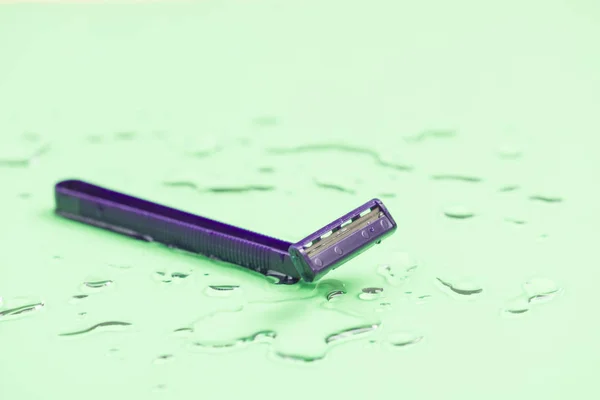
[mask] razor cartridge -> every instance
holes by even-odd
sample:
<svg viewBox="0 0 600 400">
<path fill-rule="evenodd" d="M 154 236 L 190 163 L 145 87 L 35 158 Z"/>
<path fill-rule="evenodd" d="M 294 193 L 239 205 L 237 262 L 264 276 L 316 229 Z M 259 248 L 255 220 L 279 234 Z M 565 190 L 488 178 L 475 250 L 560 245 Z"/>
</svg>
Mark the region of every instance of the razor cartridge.
<svg viewBox="0 0 600 400">
<path fill-rule="evenodd" d="M 380 199 L 373 199 L 296 243 L 291 243 L 207 218 L 168 207 L 78 180 L 67 180 L 55 184 L 55 212 L 62 217 L 122 234 L 136 239 L 161 243 L 165 245 L 238 265 L 266 275 L 277 276 L 282 283 L 293 283 L 301 279 L 310 282 L 317 280 L 329 271 L 338 267 L 393 233 L 397 225 Z"/>
</svg>

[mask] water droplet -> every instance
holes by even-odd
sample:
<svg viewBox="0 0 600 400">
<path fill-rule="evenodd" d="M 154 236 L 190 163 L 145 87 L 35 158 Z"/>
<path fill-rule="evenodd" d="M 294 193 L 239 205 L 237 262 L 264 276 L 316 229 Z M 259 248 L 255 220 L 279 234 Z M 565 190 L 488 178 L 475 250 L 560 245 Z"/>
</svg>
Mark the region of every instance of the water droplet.
<svg viewBox="0 0 600 400">
<path fill-rule="evenodd" d="M 214 341 L 194 341 L 194 346 L 211 350 L 216 350 L 229 349 L 240 346 L 247 345 L 254 342 L 268 342 L 276 337 L 276 333 L 272 331 L 268 330 L 260 330 L 262 331 L 255 332 L 249 335 L 236 338 L 232 340 Z"/>
<path fill-rule="evenodd" d="M 529 197 L 531 199 L 530 200 L 546 202 L 547 203 L 556 203 L 561 202 L 564 200 L 560 197 L 545 196 L 539 195 L 534 195 Z"/>
<path fill-rule="evenodd" d="M 514 299 L 508 302 L 504 309 L 505 312 L 512 314 L 522 314 L 529 311 L 530 307 L 529 302 L 527 298 L 523 296 Z"/>
<path fill-rule="evenodd" d="M 88 281 L 83 283 L 82 288 L 85 292 L 93 291 L 94 292 L 98 290 L 104 289 L 112 285 L 114 281 L 110 280 L 101 280 L 97 281 Z"/>
<path fill-rule="evenodd" d="M 226 297 L 231 295 L 235 292 L 239 292 L 240 290 L 238 285 L 209 285 L 205 290 L 205 294 L 212 297 Z"/>
<path fill-rule="evenodd" d="M 506 146 L 508 147 L 503 147 L 499 149 L 498 154 L 498 155 L 501 159 L 510 160 L 514 160 L 519 159 L 521 158 L 523 154 L 522 153 L 519 149 Z"/>
<path fill-rule="evenodd" d="M 506 218 L 505 221 L 513 223 L 518 225 L 522 225 L 526 223 L 524 220 L 508 218 Z"/>
<path fill-rule="evenodd" d="M 464 206 L 450 206 L 452 207 L 447 207 L 444 211 L 444 215 L 450 218 L 459 219 L 466 219 L 474 217 L 475 214 Z"/>
<path fill-rule="evenodd" d="M 321 360 L 324 358 L 324 354 L 323 356 L 316 356 L 310 357 L 299 355 L 290 354 L 286 354 L 281 352 L 275 352 L 274 355 L 284 360 L 289 361 L 301 363 L 310 363 Z"/>
<path fill-rule="evenodd" d="M 326 189 L 337 191 L 342 193 L 353 194 L 355 193 L 355 191 L 337 184 L 328 182 L 321 182 L 314 180 L 314 182 L 316 186 L 321 188 Z"/>
<path fill-rule="evenodd" d="M 188 327 L 183 327 L 185 328 L 180 328 L 173 331 L 173 335 L 179 337 L 188 337 L 192 335 L 194 331 L 193 329 Z"/>
<path fill-rule="evenodd" d="M 326 343 L 330 343 L 345 339 L 352 338 L 357 335 L 359 335 L 374 331 L 380 326 L 376 325 L 365 325 L 367 326 L 354 327 L 328 336 L 325 340 Z"/>
<path fill-rule="evenodd" d="M 163 364 L 172 361 L 174 358 L 175 357 L 171 354 L 164 354 L 159 356 L 154 360 L 154 364 Z"/>
<path fill-rule="evenodd" d="M 429 139 L 447 139 L 452 138 L 457 136 L 457 132 L 452 130 L 440 129 L 435 130 L 426 130 L 418 133 L 418 134 L 410 136 L 405 136 L 404 139 L 408 142 L 412 142 L 414 143 L 423 141 Z"/>
<path fill-rule="evenodd" d="M 274 172 L 274 168 L 272 167 L 262 167 L 257 170 L 261 173 L 272 173 Z"/>
<path fill-rule="evenodd" d="M 339 297 L 343 295 L 347 293 L 346 292 L 342 290 L 334 290 L 330 292 L 329 292 L 326 297 L 328 301 L 336 301 L 334 300 L 341 298 Z"/>
<path fill-rule="evenodd" d="M 507 313 L 514 314 L 522 314 L 530 310 L 531 306 L 548 301 L 552 299 L 561 292 L 561 288 L 553 281 L 547 278 L 536 277 L 525 282 L 522 287 L 523 289 L 523 294 L 509 301 L 503 310 Z"/>
<path fill-rule="evenodd" d="M 86 138 L 88 142 L 93 143 L 100 143 L 103 141 L 103 137 L 100 135 L 90 135 Z"/>
<path fill-rule="evenodd" d="M 135 138 L 137 133 L 128 131 L 124 131 L 122 132 L 116 132 L 115 134 L 115 138 L 118 140 L 131 140 Z"/>
<path fill-rule="evenodd" d="M 123 264 L 108 264 L 109 267 L 120 269 L 128 269 L 132 268 L 132 266 Z"/>
<path fill-rule="evenodd" d="M 557 294 L 562 290 L 557 286 L 555 282 L 549 279 L 545 278 L 534 278 L 529 280 L 523 285 L 523 289 L 530 303 L 537 303 L 550 300 Z"/>
<path fill-rule="evenodd" d="M 118 321 L 107 321 L 109 322 L 104 322 L 96 324 L 88 328 L 83 330 L 59 334 L 59 336 L 72 336 L 79 335 L 87 333 L 98 330 L 107 331 L 113 331 L 122 329 L 124 327 L 133 325 L 131 323 Z"/>
<path fill-rule="evenodd" d="M 511 192 L 519 189 L 521 187 L 517 185 L 506 185 L 497 190 L 500 192 Z"/>
<path fill-rule="evenodd" d="M 85 299 L 90 296 L 86 294 L 82 294 L 80 295 L 75 295 L 71 297 L 70 303 L 72 304 L 76 304 L 81 302 L 81 300 Z"/>
<path fill-rule="evenodd" d="M 5 320 L 11 319 L 33 313 L 33 312 L 41 310 L 45 306 L 44 302 L 39 302 L 35 303 L 31 303 L 7 309 L 0 309 L 0 321 Z"/>
<path fill-rule="evenodd" d="M 434 175 L 430 178 L 434 180 L 445 181 L 457 181 L 473 183 L 481 182 L 482 180 L 481 178 L 472 176 L 452 175 Z"/>
<path fill-rule="evenodd" d="M 481 293 L 483 290 L 479 285 L 471 281 L 467 280 L 457 281 L 452 283 L 446 280 L 443 280 L 439 278 L 436 278 L 441 284 L 449 289 L 453 292 L 462 295 L 468 296 Z"/>
<path fill-rule="evenodd" d="M 383 288 L 371 287 L 366 287 L 368 288 L 363 288 L 361 294 L 360 292 L 359 297 L 360 299 L 370 301 L 381 298 L 383 295 Z"/>
<path fill-rule="evenodd" d="M 423 338 L 423 336 L 417 335 L 413 333 L 407 332 L 395 332 L 388 334 L 386 342 L 395 347 L 402 347 L 406 346 L 420 342 Z"/>
<path fill-rule="evenodd" d="M 392 307 L 391 303 L 387 302 L 383 302 L 379 304 L 379 305 L 376 309 L 377 312 L 383 312 L 388 311 L 392 309 Z"/>
</svg>

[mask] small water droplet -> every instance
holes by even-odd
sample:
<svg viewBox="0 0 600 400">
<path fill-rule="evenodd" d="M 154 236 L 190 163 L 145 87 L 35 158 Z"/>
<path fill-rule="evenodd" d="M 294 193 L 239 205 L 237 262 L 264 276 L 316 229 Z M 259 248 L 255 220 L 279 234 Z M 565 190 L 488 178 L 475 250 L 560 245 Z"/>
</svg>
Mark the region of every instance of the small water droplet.
<svg viewBox="0 0 600 400">
<path fill-rule="evenodd" d="M 519 159 L 522 157 L 523 153 L 518 149 L 513 147 L 506 146 L 501 148 L 498 151 L 498 155 L 501 159 L 510 160 L 514 160 Z"/>
<path fill-rule="evenodd" d="M 188 327 L 183 327 L 185 328 L 180 328 L 173 331 L 173 335 L 179 337 L 188 337 L 192 335 L 194 331 L 192 328 Z"/>
<path fill-rule="evenodd" d="M 174 358 L 175 357 L 171 354 L 164 354 L 159 356 L 154 360 L 154 364 L 163 364 L 172 361 Z"/>
<path fill-rule="evenodd" d="M 342 290 L 334 290 L 330 292 L 329 292 L 326 297 L 328 301 L 336 301 L 334 300 L 341 298 L 339 297 L 343 295 L 347 293 L 346 292 Z"/>
<path fill-rule="evenodd" d="M 288 361 L 300 363 L 310 363 L 324 359 L 324 355 L 322 356 L 317 356 L 309 357 L 300 355 L 290 354 L 286 354 L 281 352 L 277 352 L 273 354 L 279 358 Z"/>
<path fill-rule="evenodd" d="M 86 294 L 82 294 L 80 295 L 75 295 L 71 297 L 70 302 L 72 304 L 76 304 L 81 302 L 81 300 L 85 299 L 90 296 Z"/>
<path fill-rule="evenodd" d="M 511 314 L 522 314 L 529 311 L 530 307 L 529 302 L 527 298 L 523 296 L 510 300 L 506 306 L 505 305 L 504 311 Z"/>
<path fill-rule="evenodd" d="M 511 192 L 519 189 L 521 187 L 517 185 L 506 185 L 497 190 L 500 192 Z"/>
<path fill-rule="evenodd" d="M 129 265 L 123 264 L 108 264 L 109 267 L 120 269 L 128 269 L 133 268 Z"/>
<path fill-rule="evenodd" d="M 379 325 L 373 324 L 371 325 L 361 326 L 352 328 L 327 336 L 325 340 L 326 343 L 330 343 L 338 341 L 345 339 L 353 338 L 354 336 L 372 332 L 377 329 L 378 329 Z"/>
<path fill-rule="evenodd" d="M 391 303 L 387 302 L 383 302 L 379 304 L 375 311 L 378 312 L 383 312 L 388 311 L 392 309 L 392 307 Z"/>
<path fill-rule="evenodd" d="M 246 336 L 239 337 L 231 340 L 221 341 L 197 341 L 192 344 L 198 348 L 203 348 L 209 350 L 218 350 L 229 349 L 249 344 L 253 342 L 269 342 L 276 337 L 276 332 L 268 330 L 263 330 L 251 334 Z"/>
<path fill-rule="evenodd" d="M 136 133 L 135 132 L 127 131 L 123 131 L 121 132 L 116 132 L 115 134 L 115 138 L 119 140 L 131 140 L 135 138 L 136 137 Z"/>
<path fill-rule="evenodd" d="M 561 290 L 554 281 L 546 278 L 533 278 L 524 283 L 523 289 L 530 303 L 537 303 L 550 300 Z"/>
<path fill-rule="evenodd" d="M 274 172 L 274 168 L 272 167 L 262 167 L 257 170 L 261 173 L 272 173 Z"/>
<path fill-rule="evenodd" d="M 529 196 L 530 200 L 546 202 L 547 203 L 558 203 L 563 201 L 564 200 L 560 197 L 556 197 L 539 195 L 532 195 L 534 196 Z"/>
<path fill-rule="evenodd" d="M 112 280 L 101 280 L 97 281 L 90 281 L 84 282 L 82 286 L 83 290 L 89 292 L 90 290 L 92 291 L 96 291 L 102 289 L 104 289 L 110 286 L 114 283 Z"/>
<path fill-rule="evenodd" d="M 237 292 L 240 290 L 238 285 L 209 285 L 205 290 L 205 294 L 212 297 L 226 297 L 231 295 L 235 292 Z"/>
<path fill-rule="evenodd" d="M 471 211 L 463 206 L 451 206 L 444 209 L 444 215 L 450 218 L 457 219 L 466 219 L 474 217 L 476 215 Z"/>
<path fill-rule="evenodd" d="M 508 222 L 519 225 L 522 225 L 526 223 L 526 221 L 519 219 L 505 218 L 505 221 Z"/>
<path fill-rule="evenodd" d="M 386 342 L 395 347 L 403 347 L 420 342 L 424 337 L 410 332 L 395 332 L 388 334 Z"/>
<path fill-rule="evenodd" d="M 363 288 L 361 294 L 360 292 L 359 297 L 360 299 L 369 301 L 381 298 L 383 295 L 383 288 L 373 287 L 366 287 L 368 288 Z"/>
</svg>

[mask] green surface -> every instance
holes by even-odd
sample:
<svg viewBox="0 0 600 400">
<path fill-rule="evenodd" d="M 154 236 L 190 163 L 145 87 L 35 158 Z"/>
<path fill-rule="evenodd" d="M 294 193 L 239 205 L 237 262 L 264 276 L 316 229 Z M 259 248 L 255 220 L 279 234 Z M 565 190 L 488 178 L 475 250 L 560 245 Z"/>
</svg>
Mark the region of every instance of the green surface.
<svg viewBox="0 0 600 400">
<path fill-rule="evenodd" d="M 349 398 L 420 399 L 597 399 L 600 358 L 598 313 L 598 161 L 600 93 L 600 7 L 593 1 L 449 2 L 208 1 L 195 4 L 41 6 L 7 5 L 0 7 L 0 345 L 0 399 L 256 398 L 261 399 Z M 149 244 L 142 243 L 52 216 L 54 182 L 74 177 L 292 241 L 297 240 L 373 196 L 382 198 L 400 225 L 394 236 L 327 276 L 319 285 L 277 286 L 260 276 Z M 207 189 L 225 187 L 249 190 L 216 193 Z"/>
</svg>

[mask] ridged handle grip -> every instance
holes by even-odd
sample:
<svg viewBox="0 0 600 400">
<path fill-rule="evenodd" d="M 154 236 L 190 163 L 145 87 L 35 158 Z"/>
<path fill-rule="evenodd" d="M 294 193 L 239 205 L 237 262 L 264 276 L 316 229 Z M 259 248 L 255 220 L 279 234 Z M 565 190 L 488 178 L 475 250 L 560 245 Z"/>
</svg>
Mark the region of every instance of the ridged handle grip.
<svg viewBox="0 0 600 400">
<path fill-rule="evenodd" d="M 77 180 L 69 180 L 58 183 L 55 187 L 56 212 L 61 216 L 146 241 L 154 241 L 173 247 L 236 264 L 263 274 L 283 275 L 295 280 L 299 279 L 299 275 L 291 261 L 288 251 L 290 243 L 236 227 L 137 198 Z"/>
</svg>

